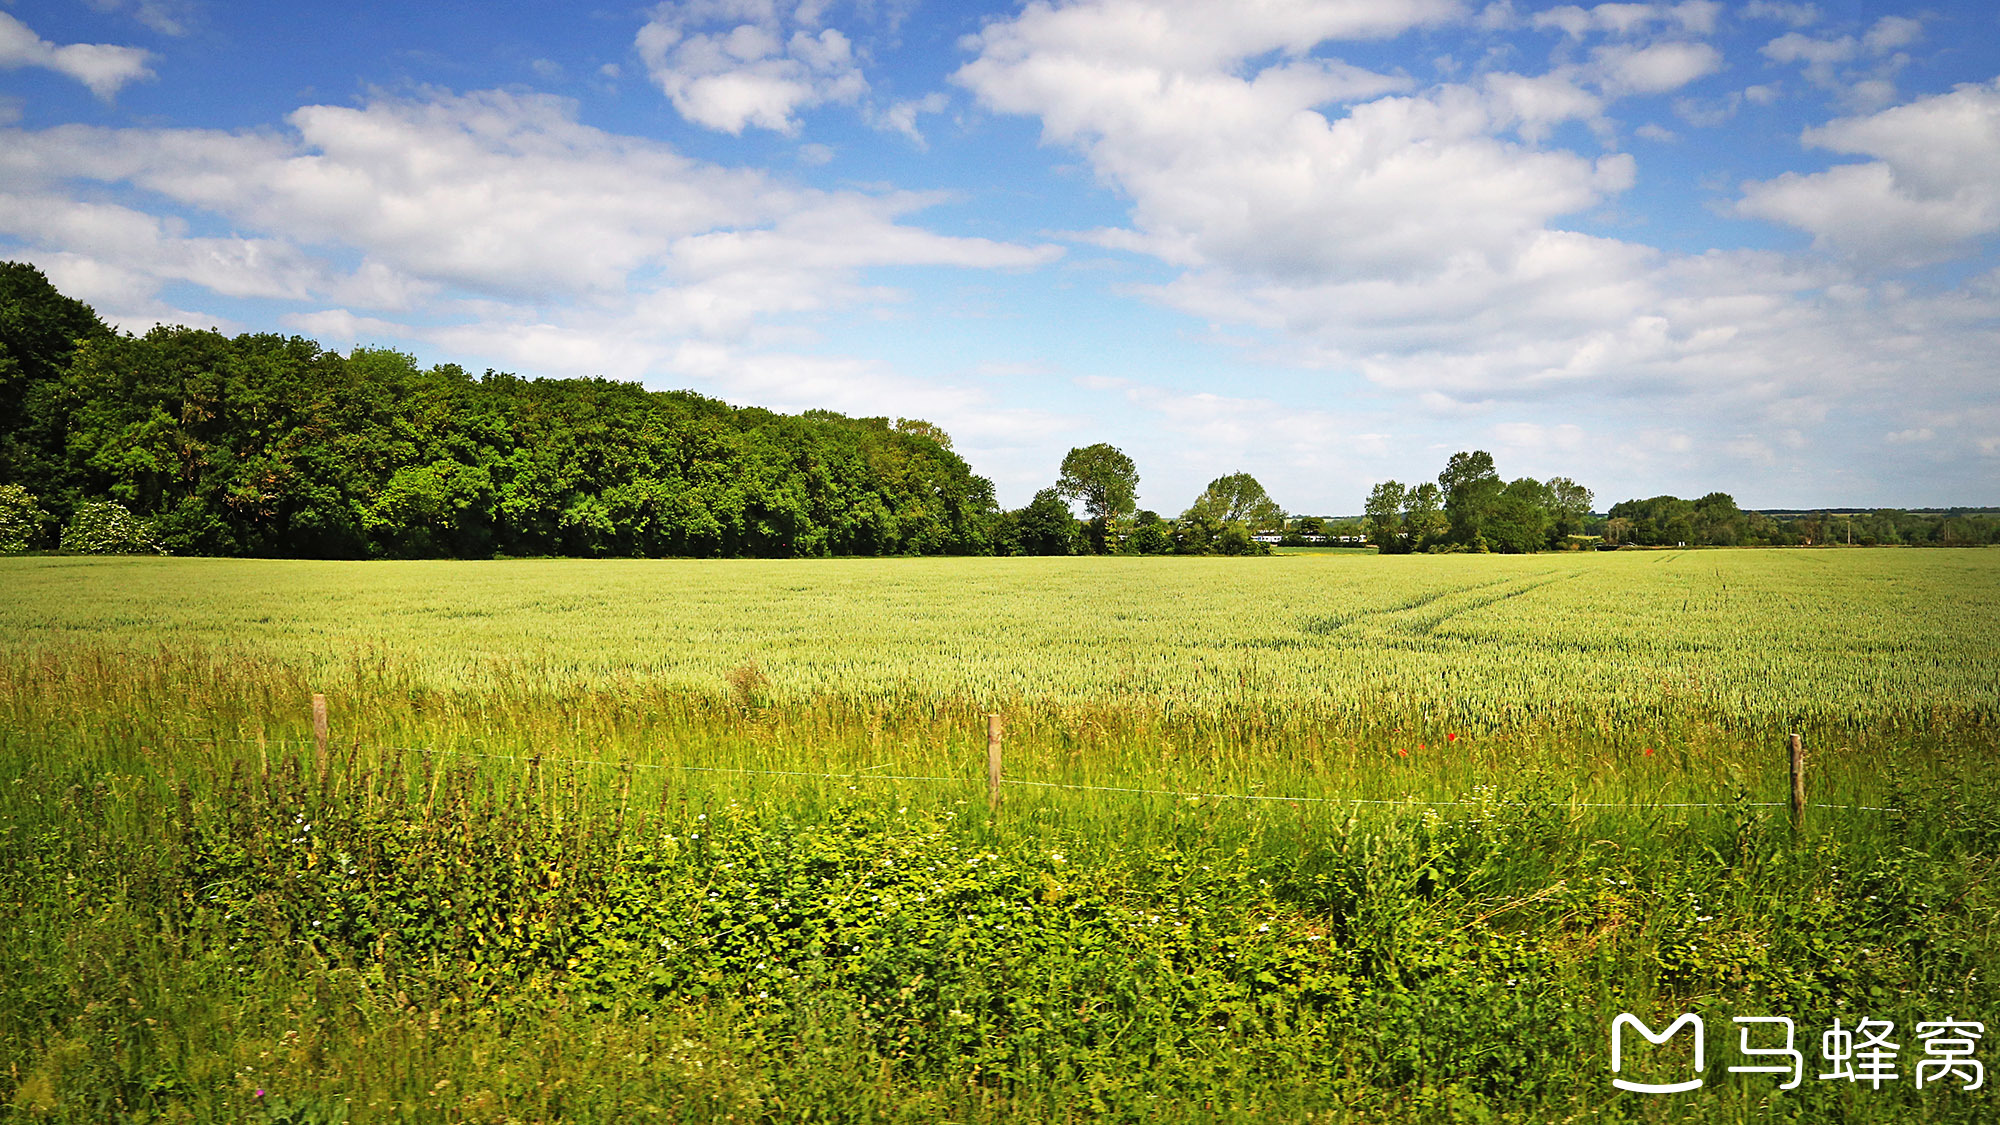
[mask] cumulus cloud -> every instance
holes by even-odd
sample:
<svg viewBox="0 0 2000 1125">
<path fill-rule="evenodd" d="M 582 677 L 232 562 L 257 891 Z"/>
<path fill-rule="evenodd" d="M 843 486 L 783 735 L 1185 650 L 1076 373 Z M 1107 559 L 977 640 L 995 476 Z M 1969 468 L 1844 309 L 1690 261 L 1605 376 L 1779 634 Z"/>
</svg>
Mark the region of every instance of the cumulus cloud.
<svg viewBox="0 0 2000 1125">
<path fill-rule="evenodd" d="M 1621 45 L 1603 47 L 1594 52 L 1595 63 L 1608 90 L 1615 93 L 1657 94 L 1672 91 L 1720 70 L 1723 64 L 1721 53 L 1704 42 L 1662 42 L 1639 48 Z"/>
<path fill-rule="evenodd" d="M 149 65 L 150 53 L 142 49 L 104 44 L 83 44 L 57 45 L 43 39 L 13 16 L 0 11 L 0 70 L 31 66 L 52 70 L 80 81 L 100 98 L 109 101 L 129 82 L 154 77 Z"/>
<path fill-rule="evenodd" d="M 1870 115 L 1838 119 L 1803 133 L 1803 143 L 1842 154 L 1875 157 L 1864 163 L 1838 165 L 1821 173 L 1788 173 L 1771 180 L 1746 183 L 1736 209 L 1742 215 L 1783 223 L 1813 234 L 1816 243 L 1885 265 L 1915 265 L 1969 254 L 2000 229 L 2000 79 L 1990 83 L 1959 86 L 1950 93 L 1928 97 Z"/>
<path fill-rule="evenodd" d="M 636 35 L 635 45 L 651 76 L 685 119 L 707 127 L 737 135 L 750 125 L 790 135 L 799 130 L 798 112 L 821 104 L 858 102 L 869 90 L 848 37 L 835 28 L 815 28 L 818 12 L 807 4 L 785 15 L 769 0 L 691 0 L 660 5 Z"/>
<path fill-rule="evenodd" d="M 1895 99 L 1894 76 L 1909 60 L 1899 49 L 1921 39 L 1924 25 L 1917 19 L 1888 15 L 1877 20 L 1862 36 L 1814 37 L 1793 31 L 1770 41 L 1760 51 L 1775 63 L 1799 65 L 1805 78 L 1814 85 L 1840 93 L 1851 108 L 1873 108 Z"/>
<path fill-rule="evenodd" d="M 1039 118 L 1045 140 L 1081 152 L 1099 179 L 1129 201 L 1128 225 L 1092 233 L 1098 244 L 1151 255 L 1178 269 L 1177 277 L 1137 292 L 1214 325 L 1256 327 L 1261 360 L 1338 379 L 1358 375 L 1404 400 L 1450 412 L 1503 410 L 1508 403 L 1646 402 L 1654 437 L 1629 443 L 1635 459 L 1726 455 L 1706 434 L 1719 411 L 1774 433 L 1827 417 L 1832 402 L 1892 404 L 1960 397 L 1991 365 L 1977 356 L 2000 343 L 1996 300 L 1942 302 L 1871 283 L 1848 263 L 1747 251 L 1677 254 L 1565 227 L 1625 191 L 1638 174 L 1631 156 L 1548 147 L 1556 122 L 1601 123 L 1607 101 L 1623 94 L 1675 90 L 1720 68 L 1721 55 L 1690 36 L 1715 14 L 1583 9 L 1576 34 L 1610 38 L 1543 74 L 1489 73 L 1423 88 L 1338 61 L 1341 32 L 1312 25 L 1282 4 L 1261 7 L 1238 28 L 1207 28 L 1176 4 L 1081 0 L 1062 8 L 1034 4 L 967 41 L 977 56 L 954 76 L 987 109 Z M 1943 121 L 1910 136 L 1913 151 L 1939 138 L 1932 179 L 1960 186 L 2000 145 L 1961 123 L 1958 140 L 1942 142 Z M 1873 154 L 1885 141 L 1856 126 L 1827 126 L 1814 143 Z M 1203 432 L 1224 446 L 1229 413 L 1209 403 Z M 1574 438 L 1564 431 L 1538 436 L 1543 443 Z"/>
<path fill-rule="evenodd" d="M 47 250 L 89 255 L 164 281 L 187 281 L 226 295 L 334 299 L 380 308 L 400 308 L 447 289 L 502 302 L 568 301 L 643 304 L 672 332 L 742 332 L 767 314 L 806 311 L 871 296 L 854 275 L 877 265 L 1030 266 L 1051 259 L 1056 249 L 941 236 L 901 221 L 938 198 L 907 192 L 822 192 L 791 187 L 765 174 L 694 161 L 661 144 L 607 133 L 576 122 L 572 104 L 549 96 L 487 92 L 416 100 L 380 99 L 359 108 L 308 106 L 290 115 L 291 133 L 89 128 L 0 131 L 0 183 L 6 183 L 9 233 Z M 79 180 L 135 187 L 257 233 L 255 237 L 189 238 L 183 220 L 66 199 L 62 191 Z M 360 270 L 343 272 L 307 252 L 307 247 L 338 247 L 365 260 Z"/>
</svg>

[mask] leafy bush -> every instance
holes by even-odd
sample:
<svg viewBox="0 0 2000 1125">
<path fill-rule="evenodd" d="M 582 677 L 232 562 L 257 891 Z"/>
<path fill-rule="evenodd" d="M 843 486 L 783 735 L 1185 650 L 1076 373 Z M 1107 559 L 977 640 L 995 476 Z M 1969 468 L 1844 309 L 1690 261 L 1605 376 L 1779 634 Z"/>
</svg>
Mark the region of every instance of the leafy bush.
<svg viewBox="0 0 2000 1125">
<path fill-rule="evenodd" d="M 35 546 L 49 517 L 39 506 L 35 497 L 20 485 L 0 485 L 0 555 L 21 554 Z"/>
<path fill-rule="evenodd" d="M 145 524 L 120 504 L 110 501 L 87 503 L 79 507 L 63 534 L 61 546 L 63 551 L 86 554 L 165 554 L 165 550 L 156 543 Z"/>
</svg>

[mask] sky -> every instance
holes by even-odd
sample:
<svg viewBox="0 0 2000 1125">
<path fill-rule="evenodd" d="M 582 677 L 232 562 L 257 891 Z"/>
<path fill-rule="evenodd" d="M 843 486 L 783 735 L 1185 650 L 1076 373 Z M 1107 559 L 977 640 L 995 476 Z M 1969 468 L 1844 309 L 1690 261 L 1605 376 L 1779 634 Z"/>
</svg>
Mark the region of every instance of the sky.
<svg viewBox="0 0 2000 1125">
<path fill-rule="evenodd" d="M 893 0 L 703 0 L 653 5 L 220 3 L 209 0 L 0 0 L 0 257 L 28 261 L 123 330 L 163 323 L 310 336 L 329 348 L 389 347 L 430 363 L 549 377 L 602 376 L 780 410 L 923 418 L 940 426 L 1010 508 L 1053 483 L 1067 449 L 1109 441 L 1137 462 L 1141 506 L 1175 516 L 1217 475 L 1249 471 L 1292 514 L 1352 514 L 1376 481 L 1433 479 L 1454 450 L 1489 449 L 1504 478 L 1569 476 L 1594 491 L 1599 510 L 1623 498 L 1728 491 L 1745 507 L 2000 505 L 2000 8 L 1988 0 L 1554 4 L 1475 0 L 1072 0 L 990 5 Z"/>
</svg>

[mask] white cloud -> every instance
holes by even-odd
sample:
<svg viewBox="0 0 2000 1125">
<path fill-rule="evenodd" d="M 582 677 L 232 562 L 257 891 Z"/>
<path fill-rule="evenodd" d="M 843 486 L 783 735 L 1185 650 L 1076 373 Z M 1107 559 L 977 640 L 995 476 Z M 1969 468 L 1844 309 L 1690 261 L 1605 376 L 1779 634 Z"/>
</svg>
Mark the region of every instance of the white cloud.
<svg viewBox="0 0 2000 1125">
<path fill-rule="evenodd" d="M 1908 56 L 1896 50 L 1919 40 L 1923 32 L 1922 22 L 1913 18 L 1889 16 L 1878 19 L 1860 39 L 1850 35 L 1833 38 L 1815 38 L 1793 31 L 1768 42 L 1760 52 L 1776 63 L 1798 63 L 1810 83 L 1839 93 L 1850 108 L 1876 108 L 1895 99 L 1893 77 L 1908 61 Z"/>
<path fill-rule="evenodd" d="M 1771 0 L 1752 0 L 1741 8 L 1738 14 L 1744 19 L 1762 19 L 1791 24 L 1795 27 L 1805 27 L 1817 22 L 1821 14 L 1815 5 L 1808 3 L 1775 2 Z"/>
<path fill-rule="evenodd" d="M 0 11 L 0 70 L 29 66 L 52 70 L 80 81 L 100 98 L 109 101 L 129 82 L 154 77 L 149 65 L 150 53 L 142 49 L 104 44 L 74 44 L 59 46 L 44 40 L 13 16 Z"/>
<path fill-rule="evenodd" d="M 771 3 L 697 2 L 661 4 L 638 33 L 634 43 L 651 76 L 685 119 L 733 135 L 753 126 L 791 135 L 799 131 L 798 111 L 827 103 L 855 103 L 869 91 L 848 36 L 833 27 L 815 30 L 817 11 L 799 8 L 788 22 Z"/>
<path fill-rule="evenodd" d="M 1668 92 L 1720 70 L 1723 64 L 1721 53 L 1707 43 L 1685 42 L 1661 42 L 1640 49 L 1619 45 L 1602 47 L 1594 52 L 1596 66 L 1609 92 L 1651 94 Z"/>
<path fill-rule="evenodd" d="M 1572 38 L 1580 38 L 1593 32 L 1629 38 L 1645 33 L 1657 26 L 1674 27 L 1691 34 L 1704 35 L 1713 33 L 1722 5 L 1711 0 L 1689 0 L 1679 4 L 1602 3 L 1587 9 L 1573 5 L 1563 5 L 1536 13 L 1529 22 L 1536 28 L 1560 30 Z"/>
<path fill-rule="evenodd" d="M 1488 412 L 1510 403 L 1626 403 L 1655 424 L 1627 447 L 1659 464 L 1723 455 L 1715 419 L 1725 417 L 1775 433 L 1823 423 L 1833 404 L 1951 400 L 1991 369 L 1981 350 L 2000 345 L 1990 301 L 1952 304 L 1869 283 L 1844 264 L 1746 251 L 1670 254 L 1640 244 L 1563 229 L 1563 223 L 1618 196 L 1637 176 L 1632 157 L 1543 147 L 1557 121 L 1601 121 L 1604 98 L 1579 84 L 1601 80 L 1606 93 L 1672 90 L 1721 66 L 1713 47 L 1684 39 L 1599 45 L 1592 62 L 1534 75 L 1486 73 L 1476 83 L 1371 89 L 1326 53 L 1328 35 L 1259 10 L 1246 28 L 1183 36 L 1178 5 L 1103 0 L 1054 9 L 1032 4 L 1018 19 L 991 24 L 970 43 L 980 54 L 955 76 L 988 109 L 1038 117 L 1045 140 L 1080 151 L 1100 180 L 1129 200 L 1129 225 L 1089 236 L 1100 244 L 1153 255 L 1181 272 L 1139 293 L 1214 325 L 1254 326 L 1260 360 L 1334 380 L 1357 374 L 1406 403 Z M 1584 33 L 1687 34 L 1656 14 L 1581 9 Z M 1189 408 L 1204 440 L 1229 448 L 1232 410 L 1208 401 Z M 2000 153 L 1982 134 L 1944 147 Z M 1350 88 L 1335 95 L 1314 86 L 1337 74 Z M 1827 144 L 1862 142 L 1829 126 Z"/>
<path fill-rule="evenodd" d="M 766 175 L 693 161 L 658 143 L 611 134 L 577 123 L 569 102 L 546 96 L 488 92 L 415 101 L 381 99 L 358 109 L 311 105 L 290 115 L 294 134 L 70 127 L 0 132 L 0 182 L 17 186 L 0 214 L 12 218 L 10 233 L 45 250 L 88 255 L 164 282 L 187 281 L 230 296 L 332 299 L 376 308 L 402 309 L 447 289 L 518 304 L 571 301 L 644 306 L 673 332 L 743 333 L 765 318 L 880 297 L 857 281 L 858 272 L 882 264 L 1018 268 L 1050 260 L 1057 250 L 937 235 L 900 221 L 938 198 L 914 193 L 823 192 L 793 188 Z M 190 238 L 184 221 L 116 206 L 69 201 L 61 192 L 78 179 L 135 187 L 256 232 L 254 237 Z M 335 246 L 364 259 L 360 269 L 343 273 L 307 250 Z"/>
<path fill-rule="evenodd" d="M 1923 36 L 1923 26 L 1920 20 L 1906 17 L 1886 16 L 1878 20 L 1863 37 L 1863 44 L 1871 53 L 1882 54 L 1917 42 Z"/>
<path fill-rule="evenodd" d="M 871 123 L 876 128 L 902 133 L 920 148 L 926 147 L 926 141 L 916 124 L 919 113 L 935 114 L 940 113 L 948 106 L 948 98 L 941 92 L 933 92 L 921 98 L 904 100 L 892 104 L 885 110 L 871 114 Z"/>
<path fill-rule="evenodd" d="M 130 9 L 133 18 L 143 25 L 161 34 L 178 37 L 188 34 L 194 7 L 192 0 L 89 0 L 90 6 L 102 12 L 114 12 Z"/>
<path fill-rule="evenodd" d="M 1787 224 L 1811 233 L 1817 243 L 1887 265 L 1908 265 L 1947 259 L 1975 251 L 1981 241 L 2000 231 L 2000 80 L 1968 86 L 1866 116 L 1843 118 L 1804 132 L 1804 143 L 1836 152 L 1877 158 L 1864 163 L 1839 165 L 1817 174 L 1788 173 L 1771 180 L 1745 183 L 1738 213 Z"/>
</svg>

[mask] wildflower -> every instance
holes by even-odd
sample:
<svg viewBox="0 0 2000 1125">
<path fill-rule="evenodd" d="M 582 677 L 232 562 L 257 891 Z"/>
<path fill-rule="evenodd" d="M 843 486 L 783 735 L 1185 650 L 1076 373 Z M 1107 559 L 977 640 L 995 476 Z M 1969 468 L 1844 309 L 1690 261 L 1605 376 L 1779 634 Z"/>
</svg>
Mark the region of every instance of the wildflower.
<svg viewBox="0 0 2000 1125">
<path fill-rule="evenodd" d="M 1420 745 L 1416 748 L 1420 751 L 1427 749 L 1426 744 L 1418 744 Z"/>
<path fill-rule="evenodd" d="M 265 1096 L 265 1092 L 262 1088 L 258 1088 L 255 1092 L 255 1096 L 260 1098 Z"/>
<path fill-rule="evenodd" d="M 1446 738 L 1447 742 L 1455 742 L 1459 736 L 1457 733 L 1447 733 Z"/>
<path fill-rule="evenodd" d="M 1647 747 L 1642 750 L 1642 754 L 1649 757 L 1655 755 L 1655 751 L 1652 747 Z"/>
<path fill-rule="evenodd" d="M 1395 751 L 1399 756 L 1407 758 L 1409 755 L 1406 749 L 1399 748 Z"/>
</svg>

